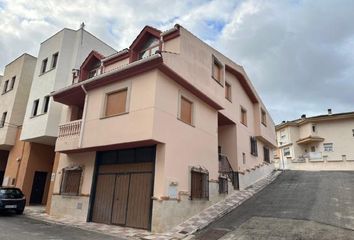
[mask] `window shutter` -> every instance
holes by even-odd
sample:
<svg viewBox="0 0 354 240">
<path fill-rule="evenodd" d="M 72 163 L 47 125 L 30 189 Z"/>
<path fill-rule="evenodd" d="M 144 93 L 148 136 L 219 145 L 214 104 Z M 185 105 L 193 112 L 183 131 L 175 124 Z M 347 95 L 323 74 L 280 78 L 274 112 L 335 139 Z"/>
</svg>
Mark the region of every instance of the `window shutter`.
<svg viewBox="0 0 354 240">
<path fill-rule="evenodd" d="M 124 90 L 108 94 L 107 96 L 106 103 L 106 109 L 105 116 L 111 116 L 119 114 L 126 112 L 126 107 L 127 93 L 127 89 Z"/>
<path fill-rule="evenodd" d="M 192 124 L 192 102 L 183 97 L 181 99 L 180 119 L 184 122 L 190 124 Z"/>
</svg>

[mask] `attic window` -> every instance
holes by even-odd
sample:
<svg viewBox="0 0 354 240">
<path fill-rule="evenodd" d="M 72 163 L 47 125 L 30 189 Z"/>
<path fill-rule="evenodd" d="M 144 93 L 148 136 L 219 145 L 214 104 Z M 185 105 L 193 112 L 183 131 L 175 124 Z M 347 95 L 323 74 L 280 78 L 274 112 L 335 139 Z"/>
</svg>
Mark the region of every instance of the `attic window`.
<svg viewBox="0 0 354 240">
<path fill-rule="evenodd" d="M 139 53 L 139 59 L 142 59 L 150 56 L 156 54 L 156 53 L 159 49 L 159 40 L 156 38 L 151 38 L 147 40 L 147 41 L 142 47 Z"/>
</svg>

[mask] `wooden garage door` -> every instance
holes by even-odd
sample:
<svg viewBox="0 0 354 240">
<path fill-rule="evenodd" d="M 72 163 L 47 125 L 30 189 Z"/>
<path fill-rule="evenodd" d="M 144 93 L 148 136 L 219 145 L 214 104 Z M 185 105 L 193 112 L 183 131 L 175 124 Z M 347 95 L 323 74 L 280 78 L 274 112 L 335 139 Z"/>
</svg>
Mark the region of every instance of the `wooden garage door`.
<svg viewBox="0 0 354 240">
<path fill-rule="evenodd" d="M 153 170 L 153 163 L 143 163 L 139 164 L 126 164 L 104 165 L 100 167 L 97 179 L 96 190 L 92 216 L 92 221 L 102 223 L 128 226 L 138 228 L 149 229 L 151 210 L 151 204 L 153 177 L 152 168 Z"/>
<path fill-rule="evenodd" d="M 111 214 L 113 198 L 112 198 L 114 191 L 115 181 L 116 175 L 111 174 L 113 175 L 98 175 L 97 182 L 95 200 L 95 202 L 93 210 L 92 220 L 95 222 L 110 224 L 111 222 Z"/>
<path fill-rule="evenodd" d="M 142 228 L 147 228 L 149 225 L 150 210 L 151 206 L 152 178 L 152 173 L 138 173 L 136 174 L 131 174 L 129 194 L 129 199 L 127 213 L 127 218 L 126 225 L 131 227 Z"/>
</svg>

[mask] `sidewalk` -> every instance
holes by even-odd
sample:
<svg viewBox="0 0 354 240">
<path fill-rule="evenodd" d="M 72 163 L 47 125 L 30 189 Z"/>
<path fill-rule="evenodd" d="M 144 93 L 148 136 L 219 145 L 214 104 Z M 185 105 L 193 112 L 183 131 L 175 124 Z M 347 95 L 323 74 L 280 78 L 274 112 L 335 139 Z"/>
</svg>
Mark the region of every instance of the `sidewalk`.
<svg viewBox="0 0 354 240">
<path fill-rule="evenodd" d="M 244 190 L 234 192 L 224 200 L 217 203 L 207 208 L 198 214 L 187 220 L 174 228 L 169 232 L 158 234 L 156 234 L 143 230 L 136 229 L 111 225 L 102 224 L 90 222 L 79 221 L 75 219 L 67 217 L 63 218 L 56 218 L 45 213 L 43 207 L 27 207 L 25 211 L 25 215 L 32 218 L 57 224 L 61 224 L 80 228 L 85 230 L 97 232 L 128 239 L 162 240 L 183 239 L 189 236 L 213 222 L 236 208 L 245 201 L 261 190 L 277 178 L 277 176 L 282 172 L 276 171 L 271 174 L 255 183 L 255 184 Z"/>
</svg>

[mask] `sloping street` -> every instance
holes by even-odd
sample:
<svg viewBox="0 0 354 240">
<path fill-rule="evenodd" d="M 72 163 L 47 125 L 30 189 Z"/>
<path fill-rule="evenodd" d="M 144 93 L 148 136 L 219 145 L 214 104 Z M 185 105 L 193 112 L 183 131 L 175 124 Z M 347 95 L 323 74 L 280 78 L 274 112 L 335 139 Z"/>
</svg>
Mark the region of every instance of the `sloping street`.
<svg viewBox="0 0 354 240">
<path fill-rule="evenodd" d="M 313 172 L 287 171 L 282 174 L 271 184 L 232 212 L 215 222 L 197 234 L 196 239 L 314 239 L 354 239 L 354 172 Z"/>
</svg>

